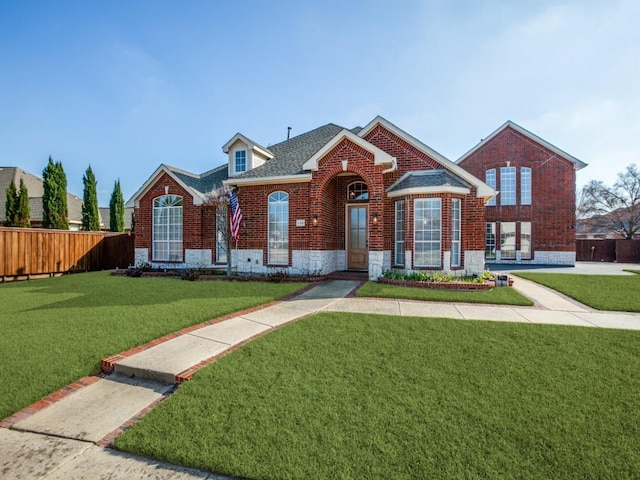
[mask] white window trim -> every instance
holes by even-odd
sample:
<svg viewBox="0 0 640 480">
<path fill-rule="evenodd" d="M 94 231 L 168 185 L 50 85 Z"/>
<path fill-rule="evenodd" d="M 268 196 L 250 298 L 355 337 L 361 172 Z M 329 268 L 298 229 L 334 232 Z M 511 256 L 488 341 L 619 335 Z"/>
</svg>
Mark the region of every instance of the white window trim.
<svg viewBox="0 0 640 480">
<path fill-rule="evenodd" d="M 216 213 L 216 226 L 215 231 L 216 239 L 215 262 L 221 264 L 228 264 L 227 246 L 226 243 L 228 233 L 228 208 L 218 209 Z"/>
<path fill-rule="evenodd" d="M 462 229 L 461 221 L 462 217 L 461 206 L 461 200 L 457 198 L 452 198 L 452 237 L 451 260 L 451 267 L 461 267 L 461 227 Z M 457 253 L 453 246 L 457 244 Z M 457 213 L 457 220 L 456 217 L 456 211 Z"/>
<path fill-rule="evenodd" d="M 171 195 L 168 194 L 159 196 L 153 199 L 152 204 L 152 261 L 178 262 L 183 261 L 183 196 Z M 166 238 L 158 240 L 156 237 L 157 231 L 156 215 L 157 210 L 164 209 L 180 209 L 180 222 L 179 226 L 180 240 L 170 239 L 170 227 L 179 224 L 169 224 L 170 215 L 167 213 L 167 221 L 165 226 L 167 227 Z M 180 206 L 166 206 L 156 207 L 156 202 L 163 198 L 172 197 L 180 202 Z M 166 258 L 160 258 L 155 244 L 166 244 L 166 250 L 167 254 Z M 180 255 L 171 256 L 172 250 L 171 246 L 178 247 L 173 249 L 178 251 Z"/>
<path fill-rule="evenodd" d="M 500 204 L 504 206 L 511 206 L 516 205 L 517 199 L 516 167 L 507 166 L 509 167 L 500 167 Z M 507 183 L 505 182 L 507 174 L 507 172 L 509 177 L 512 177 L 512 182 Z M 506 188 L 507 185 L 513 187 L 512 191 Z"/>
<path fill-rule="evenodd" d="M 289 193 L 282 191 L 272 192 L 268 197 L 267 228 L 267 261 L 269 265 L 289 265 L 289 224 L 288 226 L 289 219 Z M 271 240 L 271 224 L 270 218 L 271 198 L 278 194 L 282 194 L 286 196 L 286 202 L 287 206 L 286 211 L 286 215 L 287 233 L 286 238 L 280 240 L 274 241 Z M 275 242 L 286 245 L 286 251 L 287 253 L 285 261 L 272 261 L 272 250 L 271 246 L 272 242 Z"/>
<path fill-rule="evenodd" d="M 396 200 L 394 210 L 395 214 L 394 219 L 394 266 L 404 266 L 405 253 L 404 244 L 404 229 L 405 221 L 404 200 Z M 398 230 L 399 222 L 401 225 L 401 231 Z M 402 255 L 398 255 L 400 251 Z"/>
<path fill-rule="evenodd" d="M 497 256 L 496 257 L 497 245 L 497 222 L 486 222 L 485 227 L 485 260 L 496 260 Z M 493 247 L 493 257 L 487 257 L 487 248 L 490 244 L 489 245 L 487 235 L 488 229 L 488 225 L 493 225 L 493 234 L 494 236 L 492 245 Z"/>
<path fill-rule="evenodd" d="M 528 167 L 520 167 L 520 205 L 532 205 L 532 169 Z M 526 186 L 524 180 L 526 178 L 528 178 L 528 183 Z M 525 198 L 525 194 L 529 194 L 527 198 Z M 527 174 L 525 177 L 525 171 Z"/>
<path fill-rule="evenodd" d="M 234 171 L 236 174 L 240 174 L 245 172 L 248 171 L 248 154 L 246 149 L 239 149 L 234 151 Z M 242 170 L 238 170 L 238 160 L 239 154 L 244 154 L 244 169 Z"/>
<path fill-rule="evenodd" d="M 485 183 L 495 190 L 496 188 L 496 183 L 497 179 L 496 175 L 496 169 L 494 168 L 495 169 L 490 169 L 485 171 Z M 495 206 L 496 204 L 496 197 L 494 196 L 488 201 L 487 206 Z M 491 181 L 489 178 L 491 173 L 493 178 Z"/>
</svg>

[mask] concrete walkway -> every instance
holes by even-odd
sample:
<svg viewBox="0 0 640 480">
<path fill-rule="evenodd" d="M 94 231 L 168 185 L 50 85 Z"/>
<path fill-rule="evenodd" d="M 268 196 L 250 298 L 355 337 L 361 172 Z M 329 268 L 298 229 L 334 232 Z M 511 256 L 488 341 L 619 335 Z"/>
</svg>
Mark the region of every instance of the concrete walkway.
<svg viewBox="0 0 640 480">
<path fill-rule="evenodd" d="M 126 427 L 172 392 L 177 382 L 190 378 L 194 371 L 249 340 L 281 325 L 320 311 L 373 313 L 409 316 L 432 316 L 456 319 L 502 321 L 640 330 L 640 314 L 595 311 L 544 287 L 516 277 L 514 287 L 535 302 L 534 307 L 515 307 L 469 304 L 458 304 L 347 297 L 359 282 L 340 280 L 326 281 L 294 298 L 193 330 L 132 354 L 113 357 L 109 361 L 114 373 L 103 378 L 96 378 L 72 393 L 58 392 L 38 404 L 3 421 L 0 430 L 0 478 L 23 479 L 141 479 L 145 478 L 170 479 L 223 479 L 227 477 L 166 464 L 104 448 Z"/>
</svg>

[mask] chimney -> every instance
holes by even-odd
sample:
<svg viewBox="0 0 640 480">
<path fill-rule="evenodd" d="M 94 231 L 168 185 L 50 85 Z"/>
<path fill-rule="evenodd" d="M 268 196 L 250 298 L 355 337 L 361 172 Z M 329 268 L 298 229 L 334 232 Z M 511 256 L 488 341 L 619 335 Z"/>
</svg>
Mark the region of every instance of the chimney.
<svg viewBox="0 0 640 480">
<path fill-rule="evenodd" d="M 292 127 L 287 127 L 288 132 L 287 133 L 287 142 L 290 138 L 290 134 Z"/>
</svg>

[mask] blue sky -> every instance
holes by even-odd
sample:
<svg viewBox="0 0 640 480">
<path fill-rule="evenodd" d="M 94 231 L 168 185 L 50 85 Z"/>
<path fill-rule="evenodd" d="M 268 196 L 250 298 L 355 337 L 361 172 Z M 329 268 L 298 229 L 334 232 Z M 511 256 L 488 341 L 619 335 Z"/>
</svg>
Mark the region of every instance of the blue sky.
<svg viewBox="0 0 640 480">
<path fill-rule="evenodd" d="M 595 178 L 610 183 L 631 163 L 640 163 L 640 4 L 637 0 L 579 1 L 446 1 L 250 1 L 58 1 L 0 0 L 0 166 L 18 166 L 40 176 L 49 155 L 63 163 L 71 192 L 81 197 L 83 173 L 90 164 L 97 176 L 100 206 L 107 206 L 115 179 L 120 178 L 125 198 L 129 198 L 162 162 L 199 174 L 227 161 L 220 148 L 238 131 L 264 146 L 284 140 L 290 125 L 293 136 L 330 122 L 351 128 L 364 125 L 379 114 L 454 161 L 507 120 L 512 120 L 590 165 L 578 174 L 578 187 Z"/>
</svg>

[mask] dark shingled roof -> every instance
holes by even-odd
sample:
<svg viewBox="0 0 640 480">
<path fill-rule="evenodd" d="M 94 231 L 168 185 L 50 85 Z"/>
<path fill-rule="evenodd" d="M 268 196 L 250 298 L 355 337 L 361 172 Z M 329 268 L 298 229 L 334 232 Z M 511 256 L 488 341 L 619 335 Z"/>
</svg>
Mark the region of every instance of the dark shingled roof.
<svg viewBox="0 0 640 480">
<path fill-rule="evenodd" d="M 238 179 L 272 177 L 303 174 L 302 165 L 323 147 L 344 128 L 332 123 L 323 126 L 297 136 L 293 137 L 286 141 L 268 147 L 268 150 L 273 153 L 274 157 L 266 162 L 262 165 L 240 175 L 233 177 Z"/>
<path fill-rule="evenodd" d="M 387 190 L 388 193 L 413 188 L 420 188 L 448 186 L 466 188 L 471 188 L 470 184 L 450 171 L 439 169 L 411 172 L 402 178 Z"/>
<path fill-rule="evenodd" d="M 201 174 L 194 174 L 167 166 L 172 172 L 176 176 L 184 183 L 198 192 L 204 195 L 222 186 L 222 182 L 228 178 L 228 165 L 224 164 L 214 169 Z"/>
</svg>

